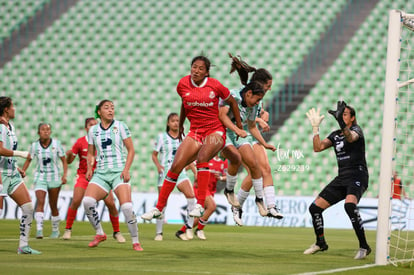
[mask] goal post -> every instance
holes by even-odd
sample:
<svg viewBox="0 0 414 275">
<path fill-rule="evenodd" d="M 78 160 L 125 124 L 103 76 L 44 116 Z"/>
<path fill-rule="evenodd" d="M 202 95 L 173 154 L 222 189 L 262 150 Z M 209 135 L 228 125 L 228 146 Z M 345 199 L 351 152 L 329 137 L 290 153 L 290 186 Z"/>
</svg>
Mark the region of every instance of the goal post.
<svg viewBox="0 0 414 275">
<path fill-rule="evenodd" d="M 411 129 L 410 134 L 414 135 L 411 128 L 413 122 L 405 123 L 399 123 L 400 116 L 406 115 L 413 107 L 414 101 L 406 98 L 414 92 L 414 71 L 406 72 L 414 68 L 414 49 L 414 41 L 412 38 L 404 40 L 403 36 L 404 32 L 414 33 L 414 15 L 407 14 L 398 10 L 389 10 L 389 16 L 386 70 L 383 115 L 380 175 L 378 206 L 378 213 L 375 264 L 384 265 L 400 260 L 390 256 L 390 252 L 392 221 L 392 215 L 393 204 L 392 199 L 393 195 L 392 191 L 393 185 L 393 170 L 397 168 L 402 169 L 410 168 L 411 163 L 414 159 L 414 155 L 409 155 L 410 160 L 403 160 L 404 164 L 401 165 L 398 158 L 399 151 L 407 150 L 406 156 L 413 149 L 412 144 L 405 146 L 404 134 L 399 142 L 399 133 L 402 131 L 397 127 L 407 127 L 404 131 Z M 413 261 L 414 254 L 401 261 Z M 411 51 L 405 56 L 401 57 L 402 51 L 406 50 Z M 399 108 L 404 108 L 404 113 L 397 115 Z M 402 46 L 402 41 L 407 42 L 411 47 Z M 401 102 L 405 102 L 406 106 L 401 107 Z M 404 66 L 401 63 L 405 57 Z M 405 111 L 408 107 L 409 111 Z M 404 89 L 403 93 L 400 92 Z M 411 249 L 406 247 L 407 250 Z"/>
</svg>

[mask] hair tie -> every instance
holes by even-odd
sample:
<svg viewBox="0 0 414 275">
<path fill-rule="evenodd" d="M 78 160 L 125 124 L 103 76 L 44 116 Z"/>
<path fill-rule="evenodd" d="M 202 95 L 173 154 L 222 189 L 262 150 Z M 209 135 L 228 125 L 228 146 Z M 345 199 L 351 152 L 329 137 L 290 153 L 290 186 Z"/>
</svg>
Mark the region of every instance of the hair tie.
<svg viewBox="0 0 414 275">
<path fill-rule="evenodd" d="M 95 117 L 96 119 L 100 118 L 100 117 L 99 113 L 98 115 L 99 105 L 96 105 L 95 110 Z"/>
</svg>

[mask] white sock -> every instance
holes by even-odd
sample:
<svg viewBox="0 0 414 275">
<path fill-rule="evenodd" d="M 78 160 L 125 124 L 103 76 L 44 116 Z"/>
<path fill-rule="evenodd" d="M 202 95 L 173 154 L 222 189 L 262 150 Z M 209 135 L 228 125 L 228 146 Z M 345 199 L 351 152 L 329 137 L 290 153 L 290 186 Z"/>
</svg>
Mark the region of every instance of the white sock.
<svg viewBox="0 0 414 275">
<path fill-rule="evenodd" d="M 20 232 L 19 247 L 23 247 L 28 245 L 28 240 L 30 235 L 30 231 L 33 218 L 33 214 L 34 210 L 33 207 L 32 202 L 29 202 L 22 205 L 21 204 L 22 215 L 20 221 Z"/>
<path fill-rule="evenodd" d="M 164 220 L 162 219 L 156 219 L 156 234 L 162 234 L 163 230 L 163 226 Z"/>
<path fill-rule="evenodd" d="M 52 225 L 52 231 L 59 231 L 59 227 L 60 217 L 58 216 L 53 216 L 51 217 Z"/>
<path fill-rule="evenodd" d="M 85 211 L 85 213 L 88 218 L 90 223 L 93 227 L 95 230 L 97 235 L 104 235 L 104 232 L 101 224 L 100 221 L 98 212 L 96 210 L 96 200 L 91 197 L 87 196 L 83 198 L 83 203 Z"/>
<path fill-rule="evenodd" d="M 2 214 L 3 210 L 4 209 L 0 208 L 0 217 Z"/>
<path fill-rule="evenodd" d="M 257 179 L 252 179 L 252 183 L 254 188 L 256 197 L 259 198 L 263 198 L 264 195 L 263 190 L 263 178 L 261 177 Z"/>
<path fill-rule="evenodd" d="M 241 206 L 241 208 L 242 208 L 245 201 L 248 197 L 249 195 L 249 191 L 245 191 L 241 188 L 240 188 L 237 195 L 237 198 Z"/>
<path fill-rule="evenodd" d="M 123 212 L 131 237 L 133 245 L 135 243 L 139 243 L 138 229 L 136 217 L 134 212 L 133 211 L 133 206 L 131 202 L 128 202 L 121 205 L 121 211 Z"/>
<path fill-rule="evenodd" d="M 188 214 L 189 213 L 195 208 L 196 203 L 196 199 L 194 198 L 187 198 L 187 220 L 186 226 L 188 229 L 192 229 L 193 227 L 194 221 L 194 217 L 190 217 Z"/>
<path fill-rule="evenodd" d="M 37 230 L 43 230 L 44 213 L 42 212 L 35 212 L 34 217 L 35 215 L 36 226 Z"/>
<path fill-rule="evenodd" d="M 272 185 L 270 186 L 268 186 L 264 187 L 264 194 L 267 207 L 268 208 L 276 207 L 275 206 L 275 193 L 274 186 Z"/>
<path fill-rule="evenodd" d="M 234 190 L 234 188 L 237 182 L 237 174 L 234 176 L 228 174 L 228 172 L 226 172 L 226 189 L 230 191 Z"/>
</svg>

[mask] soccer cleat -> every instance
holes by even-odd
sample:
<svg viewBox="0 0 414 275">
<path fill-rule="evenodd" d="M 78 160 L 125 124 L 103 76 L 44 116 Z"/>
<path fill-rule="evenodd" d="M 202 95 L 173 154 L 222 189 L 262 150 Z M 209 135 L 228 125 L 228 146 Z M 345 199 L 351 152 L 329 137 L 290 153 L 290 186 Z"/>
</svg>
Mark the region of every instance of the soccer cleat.
<svg viewBox="0 0 414 275">
<path fill-rule="evenodd" d="M 51 236 L 50 234 L 49 238 L 56 239 L 59 237 L 60 232 L 58 231 L 52 231 Z"/>
<path fill-rule="evenodd" d="M 102 234 L 104 235 L 96 235 L 93 241 L 90 242 L 88 246 L 91 247 L 96 247 L 100 244 L 98 243 L 105 241 L 107 238 L 106 234 Z"/>
<path fill-rule="evenodd" d="M 17 254 L 29 254 L 38 255 L 42 254 L 41 252 L 31 248 L 27 245 L 28 246 L 20 247 L 17 249 Z"/>
<path fill-rule="evenodd" d="M 357 260 L 365 259 L 367 255 L 368 256 L 371 252 L 371 248 L 369 246 L 367 249 L 363 248 L 359 248 L 359 249 L 355 257 L 353 258 Z"/>
<path fill-rule="evenodd" d="M 176 237 L 184 241 L 188 241 L 188 239 L 185 232 L 184 232 L 180 230 L 178 230 L 175 235 L 176 235 Z"/>
<path fill-rule="evenodd" d="M 162 241 L 163 239 L 163 234 L 162 233 L 158 233 L 158 235 L 157 233 L 154 239 L 156 241 Z"/>
<path fill-rule="evenodd" d="M 191 211 L 189 212 L 189 216 L 192 217 L 202 217 L 204 213 L 204 209 L 200 204 L 196 204 L 195 208 Z"/>
<path fill-rule="evenodd" d="M 43 239 L 43 231 L 41 230 L 37 230 L 36 234 L 36 238 L 39 239 Z"/>
<path fill-rule="evenodd" d="M 141 243 L 134 243 L 133 246 L 133 250 L 138 251 L 143 251 L 143 249 L 140 244 Z"/>
<path fill-rule="evenodd" d="M 113 237 L 116 241 L 117 240 L 118 243 L 125 243 L 126 241 L 121 232 L 117 231 L 119 232 L 113 232 Z"/>
<path fill-rule="evenodd" d="M 206 237 L 203 230 L 197 229 L 196 229 L 195 233 L 197 237 L 201 240 L 206 240 Z"/>
<path fill-rule="evenodd" d="M 71 229 L 65 229 L 64 233 L 62 238 L 65 240 L 67 240 L 71 239 Z"/>
<path fill-rule="evenodd" d="M 230 205 L 240 208 L 240 204 L 237 198 L 234 193 L 234 190 L 228 190 L 226 187 L 224 190 L 224 194 L 226 197 Z"/>
<path fill-rule="evenodd" d="M 162 214 L 161 211 L 156 208 L 154 208 L 140 216 L 143 220 L 147 220 L 149 221 L 155 218 L 160 219 L 162 218 Z"/>
<path fill-rule="evenodd" d="M 267 209 L 268 211 L 267 216 L 270 217 L 278 219 L 282 219 L 284 217 L 282 213 L 280 213 L 278 209 L 275 207 L 271 207 Z"/>
<path fill-rule="evenodd" d="M 260 198 L 256 197 L 255 202 L 258 208 L 259 212 L 260 215 L 264 217 L 265 216 L 267 216 L 268 212 L 264 204 L 263 198 Z"/>
<path fill-rule="evenodd" d="M 239 208 L 232 206 L 231 211 L 232 209 L 233 217 L 233 218 L 235 222 L 238 226 L 242 226 L 243 225 L 242 218 L 242 210 L 243 209 Z"/>
<path fill-rule="evenodd" d="M 194 236 L 193 232 L 191 228 L 187 228 L 186 231 L 186 236 L 188 240 L 192 240 L 194 237 Z"/>
<path fill-rule="evenodd" d="M 324 251 L 328 250 L 328 245 L 325 243 L 321 243 L 323 244 L 312 244 L 309 248 L 304 251 L 304 254 L 307 255 L 314 254 L 320 251 Z"/>
</svg>

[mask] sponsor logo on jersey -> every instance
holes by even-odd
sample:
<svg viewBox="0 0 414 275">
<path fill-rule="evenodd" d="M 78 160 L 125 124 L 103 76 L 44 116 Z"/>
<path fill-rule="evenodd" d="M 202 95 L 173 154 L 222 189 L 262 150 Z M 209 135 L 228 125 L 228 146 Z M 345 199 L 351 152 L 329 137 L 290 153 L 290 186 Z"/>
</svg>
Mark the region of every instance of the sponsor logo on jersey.
<svg viewBox="0 0 414 275">
<path fill-rule="evenodd" d="M 187 105 L 191 106 L 204 107 L 211 107 L 215 104 L 212 102 L 199 102 L 195 101 L 193 102 L 187 102 Z"/>
</svg>

